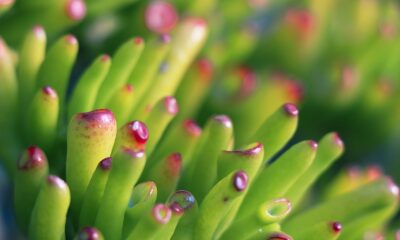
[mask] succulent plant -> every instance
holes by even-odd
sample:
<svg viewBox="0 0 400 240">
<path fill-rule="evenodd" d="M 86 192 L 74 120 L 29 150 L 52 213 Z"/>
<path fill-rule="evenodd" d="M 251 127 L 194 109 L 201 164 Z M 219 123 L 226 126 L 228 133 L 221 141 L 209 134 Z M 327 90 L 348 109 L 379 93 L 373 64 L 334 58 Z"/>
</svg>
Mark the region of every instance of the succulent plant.
<svg viewBox="0 0 400 240">
<path fill-rule="evenodd" d="M 349 147 L 344 156 L 347 161 L 355 161 L 361 158 L 372 159 L 376 162 L 380 161 L 385 152 L 390 150 L 388 146 L 395 139 L 394 145 L 398 144 L 399 133 L 398 124 L 399 114 L 396 107 L 399 100 L 397 79 L 399 75 L 396 67 L 399 63 L 398 52 L 399 25 L 398 1 L 369 1 L 357 0 L 350 3 L 340 0 L 331 0 L 322 2 L 313 0 L 307 0 L 299 3 L 293 1 L 280 11 L 279 17 L 275 18 L 275 23 L 258 40 L 258 44 L 248 58 L 248 63 L 256 69 L 269 69 L 269 71 L 277 71 L 301 82 L 304 90 L 304 97 L 301 107 L 303 115 L 303 120 L 300 124 L 300 136 L 316 137 L 328 130 L 334 129 L 341 132 L 343 139 L 347 140 Z M 394 161 L 395 157 L 385 157 L 387 162 Z M 315 118 L 316 111 L 320 113 L 319 117 Z"/>
<path fill-rule="evenodd" d="M 91 23 L 84 23 L 84 31 L 91 33 L 104 19 L 95 17 L 131 4 L 131 0 L 106 1 L 74 0 L 27 2 L 17 2 L 12 11 L 7 11 L 13 1 L 0 1 L 0 14 L 4 13 L 0 27 L 0 32 L 10 44 L 0 38 L 0 158 L 12 182 L 15 218 L 21 235 L 34 239 L 198 239 L 380 239 L 383 235 L 388 239 L 398 239 L 397 225 L 389 223 L 398 211 L 399 187 L 375 165 L 362 170 L 352 167 L 324 181 L 324 187 L 314 190 L 314 184 L 344 152 L 344 144 L 338 134 L 333 132 L 324 135 L 319 141 L 307 140 L 298 142 L 293 139 L 298 126 L 300 101 L 303 96 L 303 87 L 284 74 L 255 72 L 243 63 L 258 67 L 247 59 L 252 53 L 265 40 L 260 38 L 262 31 L 248 19 L 250 13 L 265 13 L 266 1 L 155 1 L 143 3 L 115 15 L 127 24 L 132 17 L 143 16 L 147 30 L 140 24 L 134 25 L 141 36 L 128 39 L 111 56 L 104 54 L 97 57 L 80 75 L 78 81 L 70 81 L 78 54 L 79 42 L 71 33 L 60 37 L 46 50 L 46 39 L 77 23 L 86 13 L 95 20 Z M 287 13 L 270 40 L 279 52 L 276 63 L 286 72 L 302 78 L 315 60 L 316 39 L 326 37 L 320 28 L 315 34 L 313 20 L 307 10 L 279 9 L 289 1 L 270 1 L 268 5 Z M 366 53 L 367 61 L 349 54 L 359 68 L 372 76 L 373 57 L 383 55 L 378 52 L 387 43 L 378 38 L 374 48 Z M 304 3 L 324 23 L 326 10 L 335 0 L 324 4 L 311 0 Z M 381 91 L 365 94 L 376 109 L 387 105 Z M 365 27 L 360 19 L 362 37 L 370 40 L 373 21 Z M 349 8 L 368 7 L 376 1 L 358 1 Z M 121 28 L 115 39 L 131 34 L 131 29 Z M 397 58 L 393 57 L 385 72 L 391 74 Z M 178 11 L 202 17 L 186 17 L 178 20 Z M 43 24 L 34 27 L 22 38 L 33 21 Z M 346 68 L 343 77 L 353 77 L 351 69 Z M 343 52 L 352 47 L 339 45 Z M 307 94 L 304 109 L 309 110 Z M 17 50 L 13 49 L 19 41 L 22 46 Z M 294 54 L 305 59 L 290 59 Z M 295 42 L 292 34 L 300 34 Z M 306 123 L 314 123 L 306 115 Z"/>
<path fill-rule="evenodd" d="M 16 53 L 1 40 L 0 44 L 1 94 L 1 159 L 13 180 L 15 213 L 20 231 L 31 239 L 143 239 L 319 239 L 359 239 L 367 233 L 376 234 L 386 231 L 385 226 L 398 209 L 399 190 L 392 180 L 379 171 L 368 178 L 357 178 L 356 183 L 342 191 L 348 175 L 339 175 L 321 196 L 309 204 L 308 192 L 318 178 L 344 152 L 344 144 L 336 133 L 326 134 L 320 141 L 306 140 L 285 148 L 297 129 L 299 111 L 296 105 L 283 101 L 296 99 L 298 91 L 289 81 L 277 81 L 269 95 L 263 90 L 258 97 L 249 98 L 246 103 L 230 109 L 229 99 L 236 94 L 242 94 L 253 81 L 245 69 L 239 70 L 239 83 L 214 110 L 233 115 L 235 120 L 222 114 L 210 116 L 202 128 L 189 118 L 198 116 L 209 88 L 212 68 L 207 60 L 194 61 L 207 36 L 207 26 L 204 20 L 197 18 L 186 18 L 180 22 L 172 35 L 165 34 L 145 40 L 138 37 L 128 40 L 111 56 L 101 55 L 84 71 L 71 93 L 67 94 L 68 82 L 77 53 L 78 42 L 72 34 L 61 37 L 45 52 L 46 38 L 43 28 L 37 27 L 27 34 L 21 49 Z M 271 103 L 268 112 L 260 112 L 257 105 L 261 99 L 268 99 Z M 233 130 L 244 126 L 246 131 Z"/>
</svg>

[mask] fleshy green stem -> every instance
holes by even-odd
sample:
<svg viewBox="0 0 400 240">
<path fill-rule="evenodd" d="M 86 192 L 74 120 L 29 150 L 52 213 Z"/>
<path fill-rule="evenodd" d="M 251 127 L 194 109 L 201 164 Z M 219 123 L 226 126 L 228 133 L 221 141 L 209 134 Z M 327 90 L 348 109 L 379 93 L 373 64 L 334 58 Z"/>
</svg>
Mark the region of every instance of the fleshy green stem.
<svg viewBox="0 0 400 240">
<path fill-rule="evenodd" d="M 75 114 L 79 112 L 86 112 L 92 110 L 100 87 L 108 72 L 111 65 L 111 58 L 107 55 L 101 55 L 95 59 L 91 65 L 87 68 L 78 81 L 72 94 L 68 107 L 68 120 Z"/>
<path fill-rule="evenodd" d="M 264 159 L 267 162 L 273 156 L 283 147 L 286 145 L 286 144 L 294 134 L 297 128 L 298 119 L 298 115 L 299 111 L 295 105 L 287 103 L 282 106 L 282 107 L 277 109 L 271 116 L 267 118 L 258 130 L 254 133 L 249 142 L 260 141 L 268 151 L 265 152 Z"/>
<path fill-rule="evenodd" d="M 25 37 L 19 52 L 19 62 L 17 70 L 18 77 L 19 91 L 19 106 L 22 108 L 28 104 L 31 98 L 35 92 L 36 86 L 36 77 L 40 67 L 45 57 L 46 43 L 46 34 L 44 30 L 41 26 L 35 26 Z"/>
<path fill-rule="evenodd" d="M 142 218 L 135 227 L 127 239 L 128 240 L 144 239 L 151 240 L 155 238 L 156 236 L 169 221 L 170 221 L 172 213 L 171 209 L 167 205 L 161 204 L 156 204 L 152 209 L 150 213 L 142 217 Z"/>
<path fill-rule="evenodd" d="M 323 222 L 315 225 L 308 226 L 304 226 L 303 224 L 303 228 L 302 230 L 295 233 L 291 233 L 292 236 L 297 240 L 297 239 L 302 240 L 315 240 L 322 239 L 331 240 L 335 240 L 339 238 L 341 234 L 342 227 L 341 223 L 340 223 L 336 221 L 327 222 Z M 354 238 L 347 238 L 350 239 L 356 239 Z"/>
<path fill-rule="evenodd" d="M 183 186 L 192 191 L 197 200 L 201 202 L 202 200 L 215 183 L 217 180 L 217 171 L 218 157 L 221 151 L 228 149 L 233 137 L 233 128 L 231 120 L 226 115 L 220 115 L 210 118 L 205 127 L 197 148 L 193 156 L 193 158 L 188 167 L 187 174 L 183 180 Z"/>
<path fill-rule="evenodd" d="M 116 121 L 112 112 L 104 109 L 102 110 L 95 110 L 91 112 L 76 114 L 71 120 L 68 127 L 67 140 L 66 178 L 71 190 L 72 196 L 71 211 L 76 222 L 79 218 L 79 212 L 83 198 L 90 180 L 99 162 L 103 159 L 110 156 L 116 135 Z"/>
<path fill-rule="evenodd" d="M 198 240 L 204 240 L 213 239 L 214 234 L 216 231 L 218 226 L 225 215 L 226 215 L 233 205 L 233 200 L 242 195 L 245 191 L 248 185 L 248 179 L 247 174 L 243 171 L 237 171 L 230 174 L 218 182 L 208 193 L 201 204 L 199 213 L 194 228 L 193 239 Z"/>
<path fill-rule="evenodd" d="M 37 92 L 29 106 L 27 116 L 25 123 L 26 134 L 26 141 L 30 144 L 36 144 L 43 149 L 49 152 L 55 141 L 57 133 L 59 113 L 59 101 L 57 93 L 50 87 L 47 86 L 42 88 Z"/>
<path fill-rule="evenodd" d="M 343 153 L 344 149 L 344 145 L 338 134 L 334 133 L 329 133 L 320 140 L 318 144 L 318 150 L 315 159 L 311 165 L 304 173 L 287 191 L 286 197 L 290 199 L 293 203 L 296 207 L 302 197 L 320 175 Z"/>
<path fill-rule="evenodd" d="M 276 199 L 264 203 L 259 207 L 257 212 L 240 219 L 234 222 L 223 234 L 221 239 L 245 239 L 247 236 L 257 234 L 258 230 L 269 224 L 271 224 L 279 222 L 287 216 L 291 210 L 291 203 L 287 199 L 282 198 Z"/>
<path fill-rule="evenodd" d="M 98 165 L 90 181 L 86 191 L 84 195 L 83 200 L 82 206 L 80 212 L 79 227 L 89 226 L 93 226 L 95 224 L 95 220 L 101 203 L 105 188 L 112 165 L 112 159 L 113 158 L 109 157 L 102 160 Z"/>
<path fill-rule="evenodd" d="M 174 193 L 171 196 L 168 200 L 168 204 L 172 212 L 171 219 L 160 231 L 155 238 L 157 240 L 170 239 L 174 234 L 176 228 L 181 219 L 187 211 L 191 211 L 191 209 L 196 203 L 194 196 L 190 192 L 183 190 L 179 190 Z"/>
<path fill-rule="evenodd" d="M 32 211 L 32 217 L 31 215 L 28 238 L 34 240 L 60 240 L 65 239 L 65 227 L 67 212 L 70 202 L 70 192 L 67 184 L 60 178 L 51 174 L 45 179 L 38 196 L 34 207 Z"/>
<path fill-rule="evenodd" d="M 148 178 L 155 182 L 157 184 L 158 192 L 158 201 L 162 201 L 166 200 L 169 196 L 175 190 L 180 176 L 181 176 L 182 158 L 179 153 L 173 153 L 164 158 L 164 160 L 156 164 L 150 171 Z"/>
<path fill-rule="evenodd" d="M 145 150 L 147 141 L 148 141 L 149 135 L 147 125 L 140 121 L 133 121 L 126 124 L 119 129 L 118 130 L 116 140 L 114 146 L 114 150 L 112 151 L 118 151 L 121 147 L 128 148 L 134 151 L 141 151 Z"/>
<path fill-rule="evenodd" d="M 252 213 L 262 202 L 271 200 L 275 198 L 286 197 L 286 192 L 289 188 L 306 170 L 310 166 L 314 159 L 317 151 L 317 143 L 314 141 L 303 141 L 293 146 L 273 163 L 262 170 L 251 185 L 239 211 L 239 217 L 241 217 Z"/>
<path fill-rule="evenodd" d="M 40 188 L 44 180 L 48 173 L 48 163 L 45 155 L 39 147 L 31 146 L 26 149 L 20 159 L 19 159 L 16 173 L 14 181 L 14 202 L 15 214 L 18 225 L 24 233 L 27 233 L 31 215 L 35 202 L 40 190 Z"/>
<path fill-rule="evenodd" d="M 104 192 L 96 219 L 95 226 L 104 234 L 105 238 L 111 240 L 115 239 L 117 240 L 121 239 L 123 226 L 124 215 L 128 205 L 132 191 L 132 188 L 136 183 L 144 167 L 146 160 L 145 155 L 143 151 L 135 152 L 127 148 L 122 148 L 113 154 L 113 164 Z"/>
<path fill-rule="evenodd" d="M 63 112 L 63 106 L 65 106 L 65 101 L 67 88 L 72 68 L 78 53 L 78 42 L 74 35 L 65 35 L 56 41 L 51 47 L 48 51 L 43 62 L 40 67 L 37 78 L 36 89 L 38 89 L 44 86 L 51 86 L 57 93 L 59 97 L 60 101 L 60 112 Z"/>
<path fill-rule="evenodd" d="M 130 84 L 128 83 L 123 86 L 119 89 L 117 89 L 110 99 L 110 100 L 106 106 L 109 109 L 114 113 L 117 121 L 117 125 L 120 126 L 128 121 L 129 114 L 134 102 L 133 101 L 135 97 L 136 91 L 134 87 Z"/>
<path fill-rule="evenodd" d="M 170 96 L 168 96 L 158 101 L 154 107 L 150 112 L 148 116 L 144 121 L 148 127 L 150 136 L 149 140 L 147 144 L 146 153 L 147 155 L 151 156 L 151 155 L 162 136 L 167 127 L 174 117 L 178 112 L 178 104 L 176 101 L 176 99 Z M 150 162 L 148 167 L 152 167 L 154 163 Z"/>
<path fill-rule="evenodd" d="M 134 68 L 143 50 L 145 44 L 143 38 L 137 37 L 126 41 L 116 52 L 113 57 L 113 63 L 106 77 L 102 83 L 99 89 L 95 105 L 95 108 L 102 108 L 106 107 L 115 92 L 123 86 L 128 80 L 129 75 Z"/>
<path fill-rule="evenodd" d="M 197 144 L 202 133 L 202 129 L 192 120 L 189 119 L 174 125 L 167 132 L 160 143 L 157 147 L 157 151 L 155 151 L 151 157 L 151 162 L 157 163 L 162 160 L 163 157 L 172 152 L 179 152 L 182 156 L 182 168 L 185 169 L 189 163 L 192 158 L 192 156 Z"/>
<path fill-rule="evenodd" d="M 126 239 L 128 235 L 139 221 L 143 215 L 144 215 L 148 212 L 150 212 L 156 201 L 158 192 L 157 187 L 155 183 L 151 181 L 145 182 L 139 184 L 134 187 L 130 201 L 124 217 L 123 236 L 122 234 L 123 239 Z"/>
<path fill-rule="evenodd" d="M 336 219 L 341 222 L 344 226 L 349 223 L 361 217 L 365 214 L 365 211 L 369 211 L 378 210 L 389 206 L 398 199 L 399 190 L 397 186 L 393 184 L 393 182 L 385 178 L 381 178 L 348 193 L 343 194 L 335 198 L 326 201 L 318 205 L 291 218 L 291 219 L 284 223 L 283 228 L 289 232 L 293 232 L 301 230 L 305 226 L 311 226 L 327 219 Z"/>
<path fill-rule="evenodd" d="M 174 94 L 177 88 L 180 83 L 181 79 L 187 68 L 199 51 L 206 39 L 207 35 L 207 24 L 203 19 L 197 18 L 185 18 L 177 28 L 173 37 L 174 41 L 171 43 L 171 47 L 163 63 L 164 68 L 156 75 L 152 86 L 143 96 L 134 114 L 136 118 L 147 115 L 146 109 L 152 109 L 155 104 L 163 97 Z"/>
</svg>

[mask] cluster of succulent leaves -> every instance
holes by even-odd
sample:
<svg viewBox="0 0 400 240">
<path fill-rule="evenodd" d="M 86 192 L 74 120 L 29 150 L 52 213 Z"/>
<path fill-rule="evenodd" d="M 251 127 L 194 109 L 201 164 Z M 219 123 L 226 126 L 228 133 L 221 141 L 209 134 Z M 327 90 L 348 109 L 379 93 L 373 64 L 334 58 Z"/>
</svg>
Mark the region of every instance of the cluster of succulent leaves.
<svg viewBox="0 0 400 240">
<path fill-rule="evenodd" d="M 251 24 L 239 30 L 234 27 L 245 19 L 250 10 L 240 1 L 224 1 L 219 2 L 175 1 L 177 9 L 207 18 L 210 24 L 199 18 L 186 18 L 180 21 L 173 34 L 150 35 L 144 39 L 136 36 L 122 44 L 111 57 L 105 54 L 96 58 L 81 75 L 76 85 L 69 84 L 72 69 L 77 57 L 79 44 L 73 35 L 62 36 L 46 50 L 46 34 L 43 27 L 37 26 L 27 32 L 17 52 L 0 39 L 0 158 L 13 182 L 15 215 L 20 231 L 30 239 L 183 239 L 378 239 L 383 236 L 395 240 L 396 232 L 388 223 L 398 209 L 398 187 L 377 168 L 351 169 L 330 180 L 318 196 L 311 195 L 309 191 L 320 175 L 326 171 L 344 151 L 343 142 L 336 133 L 325 134 L 320 141 L 306 140 L 285 147 L 296 132 L 299 112 L 296 106 L 301 96 L 301 88 L 282 74 L 273 74 L 268 81 L 257 81 L 253 72 L 247 67 L 237 67 L 256 47 L 258 39 Z M 99 15 L 134 1 L 91 1 L 65 0 L 43 7 L 42 1 L 19 1 L 5 16 L 0 32 L 11 42 L 25 33 L 33 22 L 40 22 L 51 36 L 82 19 L 87 8 L 89 16 Z M 281 32 L 272 46 L 279 50 L 279 56 L 285 59 L 292 43 L 286 41 L 292 28 L 278 25 Z M 211 11 L 217 4 L 225 21 L 212 21 Z M 203 54 L 212 60 L 195 58 L 203 46 L 209 31 L 212 41 L 206 44 Z M 377 41 L 377 47 L 372 49 L 370 55 L 382 54 L 381 48 L 387 43 Z M 302 67 L 302 63 L 312 65 L 313 61 L 303 61 L 283 68 Z M 377 62 L 366 62 L 362 68 L 368 70 Z M 320 7 L 318 0 L 306 2 Z M 5 10 L 0 0 L 0 12 Z M 51 21 L 58 15 L 61 21 Z M 199 119 L 202 128 L 193 119 Z M 155 29 L 160 34 L 164 29 Z M 220 78 L 212 83 L 211 78 Z"/>
<path fill-rule="evenodd" d="M 343 152 L 343 143 L 336 133 L 328 133 L 318 142 L 308 140 L 297 143 L 276 156 L 296 132 L 299 111 L 295 105 L 287 103 L 276 109 L 254 129 L 249 128 L 239 140 L 232 129 L 245 125 L 239 121 L 238 127 L 227 115 L 212 115 L 202 128 L 189 118 L 196 114 L 192 109 L 198 109 L 209 85 L 204 85 L 212 71 L 204 59 L 191 64 L 207 36 L 207 24 L 200 18 L 188 18 L 182 20 L 172 35 L 165 34 L 145 40 L 138 37 L 128 40 L 111 56 L 101 55 L 86 69 L 68 98 L 66 93 L 68 82 L 78 49 L 78 42 L 72 34 L 61 37 L 46 51 L 46 35 L 42 27 L 36 27 L 27 34 L 20 50 L 15 52 L 2 40 L 0 44 L 1 111 L 1 158 L 13 179 L 15 213 L 20 230 L 31 239 L 61 239 L 65 237 L 81 239 L 332 239 L 359 239 L 367 233 L 373 236 L 383 234 L 387 223 L 398 210 L 398 187 L 387 177 L 373 168 L 356 176 L 344 174 L 333 181 L 324 196 L 310 206 L 302 205 L 307 192 L 315 181 Z M 238 118 L 251 123 L 253 114 L 237 113 Z M 257 101 L 249 99 L 248 106 L 257 113 Z M 271 95 L 272 100 L 281 101 L 278 95 Z"/>
<path fill-rule="evenodd" d="M 268 33 L 259 38 L 254 52 L 248 56 L 248 60 L 255 68 L 266 67 L 283 73 L 302 82 L 306 94 L 302 106 L 303 120 L 300 126 L 300 135 L 317 136 L 328 129 L 334 129 L 340 132 L 344 139 L 348 140 L 349 151 L 346 152 L 346 159 L 354 161 L 372 154 L 383 156 L 382 151 L 376 154 L 391 138 L 399 136 L 398 122 L 400 117 L 397 107 L 399 103 L 399 88 L 397 80 L 400 76 L 397 67 L 399 63 L 399 7 L 397 1 L 368 1 L 358 0 L 350 2 L 341 0 L 320 1 L 316 0 L 307 0 L 303 1 L 291 1 L 281 12 L 281 16 L 270 29 Z M 314 118 L 315 112 L 321 112 L 319 119 Z M 332 121 L 333 117 L 341 121 Z"/>
<path fill-rule="evenodd" d="M 235 72 L 244 65 L 250 66 L 266 81 L 275 81 L 277 74 L 280 79 L 294 79 L 301 83 L 304 95 L 301 107 L 303 115 L 298 136 L 318 137 L 325 132 L 333 129 L 339 131 L 344 139 L 348 140 L 348 150 L 345 155 L 347 161 L 357 161 L 362 158 L 372 157 L 374 161 L 391 160 L 388 169 L 397 169 L 395 158 L 399 156 L 397 148 L 400 131 L 397 123 L 400 119 L 400 114 L 397 108 L 400 98 L 398 82 L 399 74 L 397 68 L 399 61 L 398 47 L 399 31 L 399 5 L 397 1 L 357 0 L 350 2 L 343 0 L 263 1 L 209 1 L 207 7 L 191 11 L 205 17 L 212 23 L 210 36 L 203 54 L 211 60 L 218 70 L 221 78 L 225 78 L 228 72 Z M 387 160 L 388 149 L 398 155 Z M 396 137 L 393 149 L 389 149 L 388 145 L 393 142 Z M 218 101 L 221 97 L 219 91 L 214 98 Z M 319 117 L 315 118 L 316 111 L 321 113 Z M 394 170 L 392 174 L 397 177 Z"/>
</svg>

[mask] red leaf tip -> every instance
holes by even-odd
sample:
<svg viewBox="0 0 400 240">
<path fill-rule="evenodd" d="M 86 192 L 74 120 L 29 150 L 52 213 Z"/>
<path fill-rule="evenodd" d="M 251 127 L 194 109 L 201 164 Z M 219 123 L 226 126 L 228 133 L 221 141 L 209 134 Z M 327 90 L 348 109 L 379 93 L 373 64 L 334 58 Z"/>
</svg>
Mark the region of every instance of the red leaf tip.
<svg viewBox="0 0 400 240">
<path fill-rule="evenodd" d="M 340 135 L 336 132 L 334 132 L 333 135 L 333 140 L 334 144 L 335 144 L 340 147 L 342 148 L 344 145 L 344 144 L 341 138 L 340 139 Z"/>
<path fill-rule="evenodd" d="M 43 95 L 44 94 L 52 98 L 56 98 L 58 97 L 56 91 L 52 88 L 50 86 L 46 86 L 42 88 Z"/>
<path fill-rule="evenodd" d="M 342 229 L 342 226 L 340 222 L 335 221 L 330 223 L 329 224 L 329 225 L 333 233 L 336 234 L 340 233 Z"/>
<path fill-rule="evenodd" d="M 77 237 L 77 240 L 94 240 L 103 239 L 100 232 L 95 228 L 93 227 L 85 227 L 81 229 Z"/>
<path fill-rule="evenodd" d="M 76 116 L 77 119 L 89 122 L 98 122 L 98 123 L 114 125 L 116 122 L 114 115 L 110 110 L 106 109 L 97 109 L 90 112 L 80 113 L 79 112 Z"/>
<path fill-rule="evenodd" d="M 203 59 L 199 59 L 196 63 L 197 70 L 198 70 L 202 78 L 203 79 L 207 81 L 211 80 L 213 75 L 213 66 L 211 62 L 207 59 L 205 58 L 201 58 Z"/>
<path fill-rule="evenodd" d="M 128 124 L 128 129 L 129 133 L 134 139 L 137 143 L 141 144 L 145 144 L 147 141 L 149 137 L 149 133 L 146 124 L 140 121 L 134 121 L 129 123 Z"/>
<path fill-rule="evenodd" d="M 181 154 L 176 152 L 177 153 L 171 153 L 173 154 L 169 155 L 167 159 L 168 163 L 168 168 L 171 175 L 175 177 L 178 176 L 179 176 L 182 165 L 182 158 Z"/>
<path fill-rule="evenodd" d="M 375 180 L 379 178 L 383 175 L 382 169 L 377 165 L 371 165 L 367 167 L 366 172 L 367 179 L 371 181 Z"/>
<path fill-rule="evenodd" d="M 101 61 L 106 62 L 110 60 L 110 56 L 107 54 L 103 54 L 101 58 Z"/>
<path fill-rule="evenodd" d="M 309 140 L 309 142 L 308 142 L 310 146 L 313 150 L 316 150 L 318 147 L 318 143 L 317 142 L 313 140 Z"/>
<path fill-rule="evenodd" d="M 197 124 L 197 123 L 190 119 L 188 119 L 183 122 L 183 126 L 187 133 L 194 136 L 200 136 L 202 132 L 202 130 Z"/>
<path fill-rule="evenodd" d="M 247 156 L 253 156 L 259 154 L 263 149 L 263 144 L 259 142 L 258 142 L 246 149 L 235 150 L 231 151 L 227 150 L 223 152 L 229 153 L 233 153 L 242 155 Z"/>
<path fill-rule="evenodd" d="M 239 96 L 244 97 L 248 96 L 255 90 L 257 83 L 256 75 L 253 70 L 246 66 L 242 66 L 236 69 L 235 68 L 235 72 L 239 77 L 241 82 L 240 83 Z"/>
<path fill-rule="evenodd" d="M 302 84 L 289 76 L 281 72 L 274 72 L 271 76 L 273 81 L 274 81 L 286 92 L 286 96 L 289 102 L 295 103 L 296 104 L 300 102 L 303 96 L 304 92 Z"/>
<path fill-rule="evenodd" d="M 283 105 L 283 108 L 284 110 L 288 115 L 293 117 L 298 115 L 299 112 L 297 107 L 296 106 L 296 105 L 289 103 L 287 103 Z"/>
<path fill-rule="evenodd" d="M 133 41 L 136 45 L 143 44 L 144 41 L 142 37 L 135 37 L 133 40 Z"/>
<path fill-rule="evenodd" d="M 289 235 L 282 233 L 274 233 L 270 234 L 267 238 L 267 240 L 292 240 L 292 236 L 291 238 Z"/>
<path fill-rule="evenodd" d="M 27 170 L 36 168 L 44 165 L 47 161 L 47 159 L 43 151 L 38 147 L 34 146 L 29 146 L 25 151 L 25 152 L 18 162 L 18 168 L 22 170 Z"/>
<path fill-rule="evenodd" d="M 129 84 L 125 84 L 123 88 L 127 93 L 132 93 L 133 91 L 133 85 L 128 83 Z"/>
<path fill-rule="evenodd" d="M 313 32 L 315 25 L 315 20 L 313 15 L 308 10 L 298 9 L 289 9 L 286 13 L 284 17 L 284 21 L 290 26 L 294 28 L 302 38 L 306 37 L 311 33 Z"/>
<path fill-rule="evenodd" d="M 69 34 L 65 36 L 65 39 L 67 43 L 73 45 L 77 45 L 78 43 L 78 42 L 75 36 L 71 34 Z"/>
</svg>

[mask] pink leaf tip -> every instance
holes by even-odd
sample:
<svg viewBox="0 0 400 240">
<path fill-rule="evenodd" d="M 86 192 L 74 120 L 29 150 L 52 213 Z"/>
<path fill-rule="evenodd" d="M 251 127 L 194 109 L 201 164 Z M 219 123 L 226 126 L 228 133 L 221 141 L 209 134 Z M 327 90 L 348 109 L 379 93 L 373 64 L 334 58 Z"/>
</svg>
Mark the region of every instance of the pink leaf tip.
<svg viewBox="0 0 400 240">
<path fill-rule="evenodd" d="M 145 25 L 149 30 L 159 34 L 166 33 L 170 32 L 176 25 L 178 21 L 178 16 L 174 6 L 170 3 L 166 1 L 157 0 L 150 3 L 147 7 L 145 11 Z"/>
<path fill-rule="evenodd" d="M 56 187 L 64 189 L 68 187 L 67 186 L 66 182 L 59 177 L 54 175 L 49 175 L 47 178 L 47 182 L 51 185 Z"/>
<path fill-rule="evenodd" d="M 82 0 L 68 0 L 66 6 L 66 13 L 69 18 L 74 21 L 78 21 L 82 19 L 83 19 L 86 14 L 86 5 L 84 1 Z"/>
<path fill-rule="evenodd" d="M 18 162 L 18 168 L 22 170 L 27 170 L 39 167 L 44 165 L 47 161 L 47 159 L 43 151 L 38 147 L 34 146 L 29 146 L 25 151 L 25 152 Z"/>
<path fill-rule="evenodd" d="M 133 121 L 128 124 L 129 132 L 131 135 L 136 141 L 137 142 L 141 144 L 145 144 L 147 141 L 149 137 L 149 135 L 147 127 L 144 122 L 138 121 Z"/>
<path fill-rule="evenodd" d="M 293 104 L 289 103 L 285 103 L 287 104 L 284 104 L 283 108 L 284 110 L 288 115 L 293 117 L 298 115 L 299 112 L 297 107 Z"/>
<path fill-rule="evenodd" d="M 329 224 L 331 229 L 334 234 L 337 234 L 341 232 L 342 228 L 342 226 L 340 222 L 335 221 L 333 222 L 332 222 Z"/>
<path fill-rule="evenodd" d="M 170 96 L 168 96 L 164 98 L 164 105 L 168 113 L 172 114 L 174 115 L 178 113 L 179 109 L 177 101 L 174 97 Z"/>
<path fill-rule="evenodd" d="M 58 97 L 56 91 L 52 88 L 50 86 L 46 86 L 42 88 L 43 95 L 44 94 L 52 98 L 56 98 Z"/>
<path fill-rule="evenodd" d="M 188 133 L 193 136 L 198 136 L 202 133 L 202 129 L 197 125 L 197 123 L 190 119 L 188 119 L 183 122 L 183 126 L 187 133 Z"/>
<path fill-rule="evenodd" d="M 103 239 L 100 232 L 95 228 L 93 227 L 85 227 L 81 229 L 77 237 L 77 240 L 94 240 Z"/>
<path fill-rule="evenodd" d="M 99 166 L 102 168 L 100 169 L 107 170 L 111 169 L 112 165 L 112 157 L 107 157 L 100 161 Z"/>
<path fill-rule="evenodd" d="M 65 39 L 68 44 L 73 45 L 77 45 L 78 43 L 78 41 L 74 35 L 70 34 L 69 34 L 65 36 Z"/>
<path fill-rule="evenodd" d="M 231 119 L 226 115 L 217 115 L 213 117 L 213 121 L 214 120 L 222 124 L 227 128 L 232 128 L 233 125 Z"/>
<path fill-rule="evenodd" d="M 157 222 L 161 224 L 165 224 L 168 223 L 171 217 L 171 210 L 167 205 L 163 204 L 158 204 L 154 206 L 152 210 L 152 215 Z"/>
<path fill-rule="evenodd" d="M 316 141 L 312 140 L 310 140 L 309 143 L 310 147 L 314 150 L 316 150 L 318 147 L 318 143 Z"/>
<path fill-rule="evenodd" d="M 236 191 L 240 192 L 245 190 L 248 184 L 248 178 L 247 174 L 243 171 L 237 171 L 234 175 L 232 181 L 233 179 L 233 185 Z"/>
</svg>

